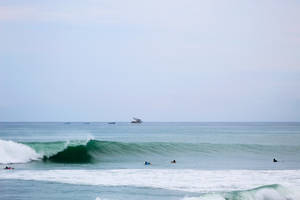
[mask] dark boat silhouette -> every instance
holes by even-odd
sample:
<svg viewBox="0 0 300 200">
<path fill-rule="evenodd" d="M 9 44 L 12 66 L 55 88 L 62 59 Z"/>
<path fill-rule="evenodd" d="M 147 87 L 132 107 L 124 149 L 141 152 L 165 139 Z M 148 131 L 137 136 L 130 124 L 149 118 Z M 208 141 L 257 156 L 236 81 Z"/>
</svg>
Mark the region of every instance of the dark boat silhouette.
<svg viewBox="0 0 300 200">
<path fill-rule="evenodd" d="M 133 121 L 130 122 L 133 123 L 142 123 L 142 120 L 138 118 L 134 118 L 133 116 Z"/>
</svg>

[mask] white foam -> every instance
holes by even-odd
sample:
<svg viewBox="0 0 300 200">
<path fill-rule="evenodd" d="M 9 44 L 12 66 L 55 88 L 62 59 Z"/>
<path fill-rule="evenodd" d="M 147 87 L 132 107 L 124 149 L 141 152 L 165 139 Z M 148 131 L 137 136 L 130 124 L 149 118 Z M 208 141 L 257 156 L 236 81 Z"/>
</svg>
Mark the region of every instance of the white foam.
<svg viewBox="0 0 300 200">
<path fill-rule="evenodd" d="M 184 200 L 225 200 L 225 198 L 220 194 L 207 194 L 209 195 L 205 195 L 198 197 L 186 197 L 182 199 Z"/>
<path fill-rule="evenodd" d="M 0 162 L 1 164 L 16 163 L 24 163 L 40 158 L 40 155 L 38 154 L 31 148 L 30 147 L 23 144 L 17 143 L 12 141 L 0 140 Z"/>
<path fill-rule="evenodd" d="M 96 197 L 96 199 L 94 200 L 106 200 L 108 199 L 99 198 L 101 197 Z"/>
<path fill-rule="evenodd" d="M 263 189 L 258 191 L 254 194 L 253 195 L 245 194 L 244 196 L 249 198 L 246 198 L 251 200 L 253 199 L 258 200 L 263 200 L 267 199 L 274 200 L 286 200 L 286 196 L 282 194 L 278 191 L 275 190 L 271 188 L 265 188 L 267 189 Z"/>
<path fill-rule="evenodd" d="M 238 195 L 238 199 L 249 200 L 298 200 L 300 196 L 299 197 L 299 193 L 297 194 L 282 187 L 277 187 L 279 188 L 259 188 L 254 190 L 246 191 L 240 191 Z M 186 197 L 182 199 L 185 200 L 221 200 L 232 199 L 236 199 L 237 195 L 235 198 L 231 198 L 225 197 L 229 194 L 223 193 L 215 194 L 217 193 L 213 193 L 209 194 L 205 194 L 201 196 L 197 197 Z"/>
<path fill-rule="evenodd" d="M 86 137 L 86 142 L 87 144 L 90 140 L 94 140 L 95 138 L 92 134 L 88 134 Z"/>
<path fill-rule="evenodd" d="M 159 169 L 120 169 L 118 170 L 40 170 L 36 171 L 30 170 L 15 170 L 14 172 L 0 171 L 0 179 L 20 179 L 25 180 L 48 181 L 72 184 L 97 185 L 106 186 L 123 186 L 146 187 L 159 188 L 192 192 L 210 192 L 223 191 L 246 190 L 266 185 L 279 184 L 287 187 L 300 189 L 300 170 L 222 170 L 218 171 L 202 170 Z"/>
<path fill-rule="evenodd" d="M 67 140 L 65 143 L 64 148 L 67 148 L 69 146 L 86 145 L 89 141 L 94 140 L 94 136 L 90 134 L 89 134 L 86 136 L 87 137 L 79 140 Z"/>
</svg>

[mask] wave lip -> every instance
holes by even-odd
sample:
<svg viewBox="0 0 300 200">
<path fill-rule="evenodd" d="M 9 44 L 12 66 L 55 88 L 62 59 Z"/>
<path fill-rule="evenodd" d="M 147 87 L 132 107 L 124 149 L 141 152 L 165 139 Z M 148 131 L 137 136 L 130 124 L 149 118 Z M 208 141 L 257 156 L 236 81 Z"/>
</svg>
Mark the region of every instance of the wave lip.
<svg viewBox="0 0 300 200">
<path fill-rule="evenodd" d="M 26 163 L 31 161 L 34 160 L 38 160 L 41 156 L 35 150 L 28 146 L 23 144 L 11 141 L 1 140 L 0 141 L 0 164 L 22 163 Z"/>
</svg>

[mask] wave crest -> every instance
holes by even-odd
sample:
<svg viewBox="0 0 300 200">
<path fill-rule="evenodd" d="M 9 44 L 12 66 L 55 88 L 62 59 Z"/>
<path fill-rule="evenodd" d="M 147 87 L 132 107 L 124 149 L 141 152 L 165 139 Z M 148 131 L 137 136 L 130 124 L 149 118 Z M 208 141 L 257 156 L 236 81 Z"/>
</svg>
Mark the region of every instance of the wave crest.
<svg viewBox="0 0 300 200">
<path fill-rule="evenodd" d="M 66 147 L 61 144 L 61 148 L 56 148 L 54 153 L 45 156 L 43 160 L 61 163 L 88 163 L 106 160 L 107 159 L 112 159 L 118 156 L 125 157 L 151 154 L 160 155 L 174 155 L 175 152 L 178 155 L 188 153 L 193 153 L 205 155 L 222 154 L 237 154 L 244 152 L 255 154 L 267 153 L 271 155 L 275 152 L 282 151 L 292 153 L 300 153 L 300 146 L 274 146 L 268 145 L 246 144 L 218 144 L 202 143 L 198 144 L 184 143 L 151 142 L 143 143 L 130 143 L 107 141 L 90 140 L 87 142 L 77 142 L 72 145 L 70 144 Z"/>
<path fill-rule="evenodd" d="M 198 197 L 186 197 L 182 199 L 184 200 L 294 200 L 298 199 L 299 195 L 280 185 L 276 184 L 272 185 L 267 185 L 249 190 L 236 191 L 219 193 L 208 193 Z"/>
<path fill-rule="evenodd" d="M 38 142 L 24 143 L 23 144 L 10 141 L 1 140 L 0 153 L 0 163 L 6 163 L 27 162 L 41 158 L 43 155 L 43 160 L 58 163 L 85 163 L 102 162 L 128 159 L 135 158 L 138 156 L 153 155 L 157 156 L 166 155 L 187 155 L 187 153 L 191 153 L 194 155 L 200 155 L 209 156 L 222 155 L 226 156 L 231 155 L 244 155 L 244 153 L 255 155 L 267 155 L 268 157 L 272 156 L 275 152 L 283 152 L 290 155 L 296 155 L 300 153 L 300 146 L 259 145 L 257 144 L 221 144 L 199 143 L 181 143 L 153 142 L 129 143 L 109 141 L 100 141 L 92 139 L 91 140 L 79 141 Z"/>
</svg>

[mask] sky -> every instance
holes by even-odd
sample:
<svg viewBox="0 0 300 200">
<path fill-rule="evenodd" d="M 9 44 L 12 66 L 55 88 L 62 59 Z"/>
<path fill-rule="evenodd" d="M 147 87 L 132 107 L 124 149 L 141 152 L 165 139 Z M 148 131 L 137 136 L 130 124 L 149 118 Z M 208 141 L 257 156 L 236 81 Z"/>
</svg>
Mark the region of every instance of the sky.
<svg viewBox="0 0 300 200">
<path fill-rule="evenodd" d="M 0 4 L 0 121 L 130 121 L 132 117 L 139 117 L 147 121 L 300 121 L 300 0 L 247 0 L 243 1 L 227 0 L 126 0 L 51 0 L 46 1 L 34 0 L 2 0 Z"/>
</svg>

